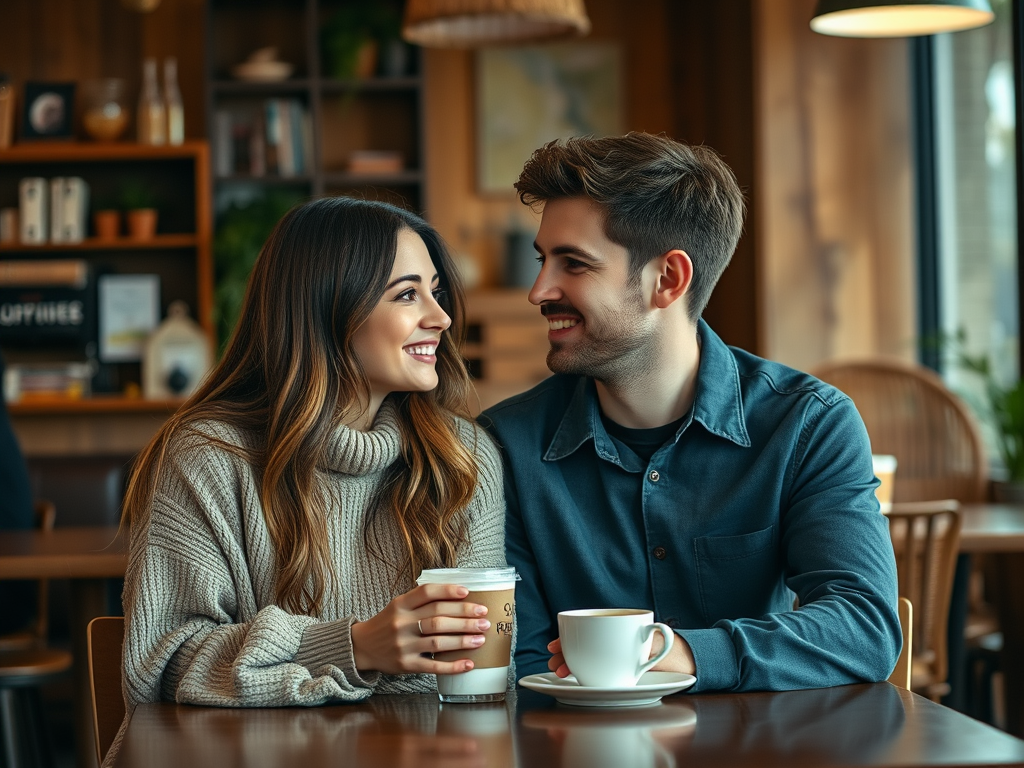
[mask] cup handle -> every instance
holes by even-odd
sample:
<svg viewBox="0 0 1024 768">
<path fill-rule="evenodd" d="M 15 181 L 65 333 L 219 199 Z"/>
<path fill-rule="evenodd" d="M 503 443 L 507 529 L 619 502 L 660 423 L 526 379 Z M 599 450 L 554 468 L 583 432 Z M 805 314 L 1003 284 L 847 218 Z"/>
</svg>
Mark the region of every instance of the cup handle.
<svg viewBox="0 0 1024 768">
<path fill-rule="evenodd" d="M 646 626 L 647 636 L 644 641 L 646 643 L 647 639 L 651 637 L 655 631 L 660 631 L 664 639 L 664 645 L 660 653 L 640 666 L 638 672 L 638 678 L 648 671 L 667 656 L 671 650 L 674 640 L 674 632 L 666 625 L 661 622 Z"/>
</svg>

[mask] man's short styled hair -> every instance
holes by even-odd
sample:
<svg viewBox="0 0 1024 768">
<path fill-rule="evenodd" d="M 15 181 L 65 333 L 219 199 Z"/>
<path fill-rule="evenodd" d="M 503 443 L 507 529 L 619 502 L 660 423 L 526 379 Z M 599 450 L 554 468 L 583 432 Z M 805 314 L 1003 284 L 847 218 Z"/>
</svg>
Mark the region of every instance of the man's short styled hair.
<svg viewBox="0 0 1024 768">
<path fill-rule="evenodd" d="M 649 260 L 676 248 L 687 252 L 694 266 L 693 281 L 689 292 L 688 315 L 694 321 L 701 315 L 721 274 L 729 263 L 741 233 L 744 213 L 744 198 L 733 173 L 713 149 L 703 146 L 690 146 L 661 135 L 633 132 L 621 136 L 600 138 L 580 137 L 552 141 L 534 152 L 514 185 L 523 203 L 531 206 L 559 198 L 588 197 L 606 212 L 605 231 L 609 239 L 628 250 L 630 279 L 636 280 Z"/>
</svg>

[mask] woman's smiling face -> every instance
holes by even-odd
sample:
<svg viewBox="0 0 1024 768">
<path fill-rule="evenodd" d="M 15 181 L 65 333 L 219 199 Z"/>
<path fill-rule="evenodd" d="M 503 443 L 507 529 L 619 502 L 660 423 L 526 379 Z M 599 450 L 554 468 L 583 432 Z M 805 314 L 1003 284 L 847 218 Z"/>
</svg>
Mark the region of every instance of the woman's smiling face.
<svg viewBox="0 0 1024 768">
<path fill-rule="evenodd" d="M 403 229 L 398 234 L 396 256 L 388 284 L 380 301 L 352 338 L 353 349 L 366 374 L 370 389 L 370 413 L 375 413 L 383 399 L 392 392 L 429 391 L 437 387 L 436 352 L 442 334 L 451 324 L 451 320 L 437 301 L 439 280 L 436 269 L 422 238 L 410 229 Z"/>
</svg>

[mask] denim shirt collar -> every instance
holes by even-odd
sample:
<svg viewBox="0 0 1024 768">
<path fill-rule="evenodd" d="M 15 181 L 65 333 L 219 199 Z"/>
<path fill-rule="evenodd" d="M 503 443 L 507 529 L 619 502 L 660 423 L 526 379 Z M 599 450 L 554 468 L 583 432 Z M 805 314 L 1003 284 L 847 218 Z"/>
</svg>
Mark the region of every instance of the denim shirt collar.
<svg viewBox="0 0 1024 768">
<path fill-rule="evenodd" d="M 732 352 L 703 319 L 699 319 L 697 328 L 700 356 L 695 397 L 691 415 L 682 425 L 674 437 L 676 442 L 692 421 L 700 423 L 707 431 L 743 447 L 750 447 L 751 442 L 746 428 L 738 368 Z M 617 451 L 602 422 L 594 380 L 589 377 L 581 377 L 562 419 L 543 457 L 544 461 L 557 461 L 573 453 L 590 438 L 594 440 L 595 450 L 600 458 L 624 466 Z M 636 471 L 631 465 L 627 470 Z"/>
</svg>

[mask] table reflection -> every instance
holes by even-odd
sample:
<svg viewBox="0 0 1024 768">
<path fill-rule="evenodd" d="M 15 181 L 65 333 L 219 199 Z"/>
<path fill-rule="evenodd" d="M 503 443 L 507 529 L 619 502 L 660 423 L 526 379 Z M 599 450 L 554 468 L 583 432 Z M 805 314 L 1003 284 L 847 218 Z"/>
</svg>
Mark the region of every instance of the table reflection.
<svg viewBox="0 0 1024 768">
<path fill-rule="evenodd" d="M 901 754 L 919 739 L 904 729 L 906 714 L 900 692 L 887 684 L 783 693 L 731 695 L 677 695 L 649 707 L 604 709 L 569 707 L 539 693 L 519 689 L 505 703 L 476 705 L 441 705 L 434 696 L 375 696 L 361 704 L 310 708 L 240 710 L 165 705 L 139 707 L 116 764 L 208 766 L 241 765 L 251 767 L 290 765 L 306 768 L 324 765 L 472 768 L 555 767 L 568 768 L 669 768 L 721 761 L 726 754 L 730 765 L 814 765 L 904 762 Z M 915 732 L 928 723 L 919 716 Z"/>
<path fill-rule="evenodd" d="M 526 751 L 539 747 L 531 730 L 542 731 L 550 743 L 544 749 L 549 761 L 557 755 L 559 760 L 548 763 L 566 768 L 670 768 L 676 765 L 674 754 L 684 749 L 695 733 L 697 713 L 689 703 L 671 701 L 650 706 L 633 708 L 571 708 L 563 705 L 551 710 L 525 712 L 521 719 L 522 729 L 521 736 Z"/>
<path fill-rule="evenodd" d="M 568 768 L 584 766 L 625 766 L 629 768 L 658 768 L 717 761 L 728 753 L 731 765 L 785 765 L 872 764 L 891 751 L 892 744 L 904 729 L 905 709 L 897 688 L 887 685 L 873 686 L 849 686 L 811 691 L 736 695 L 677 695 L 649 708 L 590 710 L 540 702 L 533 692 L 520 691 L 521 726 L 516 734 L 521 766 L 530 766 L 542 763 Z"/>
</svg>

